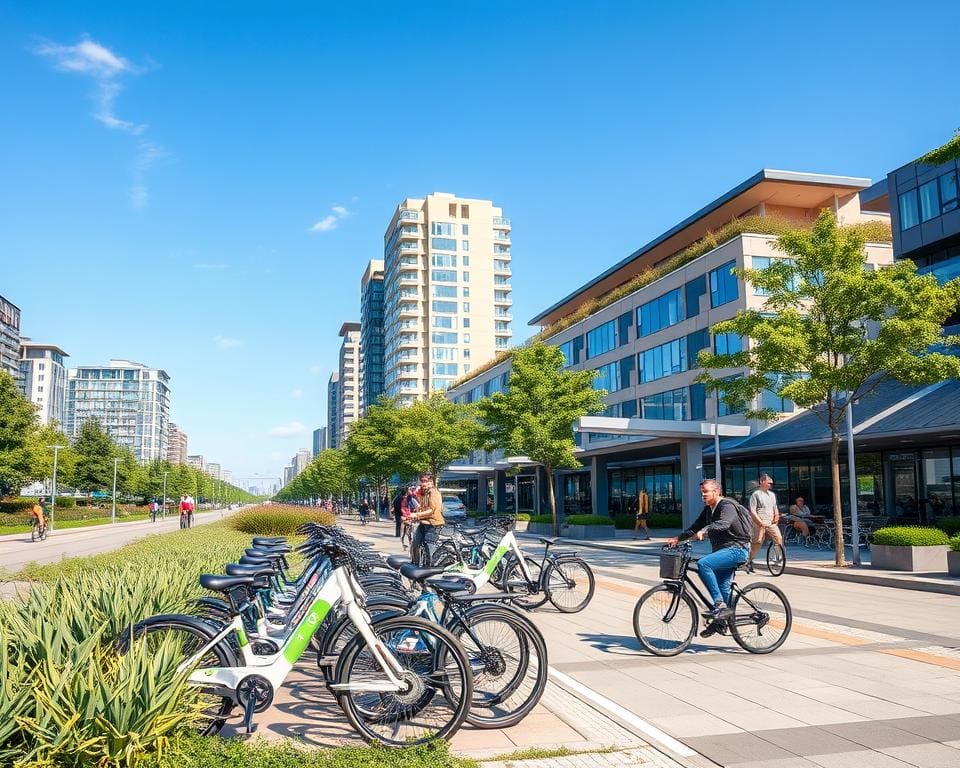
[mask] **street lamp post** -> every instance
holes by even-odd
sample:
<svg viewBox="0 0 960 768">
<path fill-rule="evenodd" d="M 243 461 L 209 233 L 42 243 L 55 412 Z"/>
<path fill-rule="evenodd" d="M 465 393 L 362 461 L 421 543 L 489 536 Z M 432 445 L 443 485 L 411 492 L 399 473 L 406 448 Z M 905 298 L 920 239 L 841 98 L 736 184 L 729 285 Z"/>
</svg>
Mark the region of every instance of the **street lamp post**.
<svg viewBox="0 0 960 768">
<path fill-rule="evenodd" d="M 116 524 L 116 495 L 117 473 L 119 457 L 114 457 L 114 462 L 112 504 L 112 523 Z"/>
<path fill-rule="evenodd" d="M 61 445 L 48 446 L 54 450 L 54 457 L 52 479 L 52 490 L 49 527 L 51 531 L 54 529 L 54 521 L 57 487 L 58 450 L 68 447 Z"/>
<path fill-rule="evenodd" d="M 847 400 L 845 408 L 846 414 L 848 474 L 851 512 L 851 540 L 853 551 L 853 564 L 857 566 L 861 565 L 861 559 L 859 543 L 859 524 L 856 471 L 855 466 L 854 428 L 852 409 L 852 392 L 847 394 Z"/>
</svg>

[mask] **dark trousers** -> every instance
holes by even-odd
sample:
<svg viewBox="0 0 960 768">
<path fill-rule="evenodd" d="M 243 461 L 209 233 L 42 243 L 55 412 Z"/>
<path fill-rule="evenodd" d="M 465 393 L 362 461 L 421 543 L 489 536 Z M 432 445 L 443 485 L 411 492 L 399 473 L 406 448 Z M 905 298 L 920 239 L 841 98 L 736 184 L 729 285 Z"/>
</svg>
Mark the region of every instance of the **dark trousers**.
<svg viewBox="0 0 960 768">
<path fill-rule="evenodd" d="M 411 557 L 412 561 L 422 567 L 430 567 L 439 544 L 439 537 L 442 526 L 434 526 L 421 523 L 416 527 L 411 548 Z"/>
<path fill-rule="evenodd" d="M 402 515 L 395 515 L 396 530 L 395 537 L 400 537 L 401 533 Z"/>
</svg>

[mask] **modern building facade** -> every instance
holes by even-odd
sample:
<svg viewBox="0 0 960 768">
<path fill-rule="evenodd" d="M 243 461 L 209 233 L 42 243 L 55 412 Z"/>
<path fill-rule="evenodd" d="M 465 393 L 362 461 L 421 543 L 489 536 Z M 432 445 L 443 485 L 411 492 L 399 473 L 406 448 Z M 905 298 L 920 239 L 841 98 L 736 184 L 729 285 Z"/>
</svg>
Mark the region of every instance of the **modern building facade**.
<svg viewBox="0 0 960 768">
<path fill-rule="evenodd" d="M 384 234 L 384 386 L 386 394 L 406 405 L 427 396 L 432 391 L 444 390 L 478 364 L 509 346 L 512 335 L 512 282 L 511 223 L 491 201 L 456 197 L 446 193 L 435 193 L 422 198 L 407 198 L 398 205 Z"/>
<path fill-rule="evenodd" d="M 205 471 L 205 460 L 203 455 L 188 455 L 186 458 L 186 462 L 187 466 L 200 471 Z"/>
<path fill-rule="evenodd" d="M 95 417 L 117 443 L 132 450 L 137 460 L 143 463 L 167 456 L 170 397 L 169 376 L 164 370 L 152 368 L 140 363 L 124 360 L 111 360 L 107 366 L 83 366 L 69 370 L 68 385 L 68 400 L 65 430 L 69 437 L 76 438 L 83 423 Z"/>
<path fill-rule="evenodd" d="M 334 449 L 339 448 L 339 430 L 338 426 L 340 422 L 339 414 L 340 404 L 340 375 L 339 371 L 334 371 L 328 380 L 327 395 L 328 425 L 328 447 Z"/>
<path fill-rule="evenodd" d="M 21 338 L 20 334 L 21 320 L 21 309 L 0 295 L 0 370 L 6 371 L 18 382 L 20 374 L 20 350 Z"/>
<path fill-rule="evenodd" d="M 204 471 L 212 478 L 217 480 L 221 479 L 221 465 L 216 462 L 205 462 Z"/>
<path fill-rule="evenodd" d="M 384 261 L 371 259 L 361 280 L 360 384 L 360 404 L 361 416 L 365 415 L 368 407 L 375 404 L 384 391 L 383 353 L 384 349 Z"/>
<path fill-rule="evenodd" d="M 169 425 L 168 444 L 166 457 L 167 462 L 174 465 L 183 464 L 187 463 L 188 445 L 188 438 L 187 434 L 181 431 L 176 423 L 170 422 Z"/>
<path fill-rule="evenodd" d="M 340 327 L 339 336 L 343 339 L 339 354 L 339 371 L 337 421 L 337 447 L 342 446 L 349 432 L 350 425 L 360 417 L 360 322 L 346 322 Z"/>
<path fill-rule="evenodd" d="M 328 441 L 328 437 L 329 431 L 327 427 L 321 427 L 313 431 L 312 435 L 313 441 L 312 447 L 314 457 L 320 454 L 320 452 L 329 448 Z"/>
<path fill-rule="evenodd" d="M 296 476 L 303 472 L 311 462 L 313 455 L 311 451 L 306 449 L 300 449 L 293 458 L 291 464 L 294 468 L 294 476 Z"/>
<path fill-rule="evenodd" d="M 607 390 L 605 417 L 628 419 L 649 429 L 647 434 L 624 437 L 602 432 L 579 434 L 583 470 L 560 473 L 555 491 L 565 512 L 626 513 L 641 487 L 649 494 L 653 512 L 673 513 L 682 509 L 686 520 L 701 506 L 695 490 L 700 477 L 712 475 L 712 459 L 703 461 L 703 449 L 711 444 L 696 425 L 749 428 L 754 434 L 767 427 L 733 412 L 697 382 L 696 354 L 707 348 L 719 352 L 739 351 L 745 341 L 732 335 L 711 335 L 709 327 L 744 310 L 763 307 L 763 292 L 735 275 L 734 268 L 763 268 L 783 255 L 773 247 L 777 238 L 763 220 L 774 217 L 797 227 L 809 225 L 823 208 L 833 210 L 842 225 L 889 219 L 884 213 L 861 211 L 859 193 L 870 186 L 869 179 L 763 170 L 645 245 L 530 320 L 544 328 L 548 343 L 560 347 L 570 369 L 595 369 L 595 388 Z M 523 468 L 515 481 L 507 481 L 501 456 L 477 453 L 454 471 L 467 478 L 470 466 L 476 468 L 481 495 L 486 482 L 492 485 L 498 509 L 530 509 L 545 478 L 533 468 Z M 507 359 L 449 390 L 448 396 L 459 402 L 472 402 L 507 387 L 511 362 Z M 864 259 L 876 267 L 893 262 L 890 242 L 867 242 Z M 796 408 L 770 391 L 761 396 L 762 405 L 789 417 Z M 599 308 L 583 319 L 571 323 L 570 316 L 587 301 L 596 301 Z M 645 276 L 636 289 L 626 293 L 623 287 L 641 275 Z M 742 375 L 745 370 L 731 369 L 726 375 Z M 689 439 L 676 436 L 685 431 L 692 433 Z M 516 498 L 505 491 L 512 484 Z"/>
<path fill-rule="evenodd" d="M 886 182 L 886 190 L 889 197 L 895 259 L 912 259 L 918 268 L 919 273 L 933 273 L 941 283 L 960 277 L 960 161 L 955 160 L 939 166 L 930 166 L 916 161 L 889 173 Z M 960 332 L 960 310 L 944 323 L 951 333 Z"/>
<path fill-rule="evenodd" d="M 46 425 L 55 422 L 63 427 L 65 421 L 67 397 L 67 371 L 63 361 L 68 355 L 58 346 L 38 343 L 23 337 L 20 348 L 20 386 L 24 396 L 36 406 L 40 425 Z"/>
</svg>

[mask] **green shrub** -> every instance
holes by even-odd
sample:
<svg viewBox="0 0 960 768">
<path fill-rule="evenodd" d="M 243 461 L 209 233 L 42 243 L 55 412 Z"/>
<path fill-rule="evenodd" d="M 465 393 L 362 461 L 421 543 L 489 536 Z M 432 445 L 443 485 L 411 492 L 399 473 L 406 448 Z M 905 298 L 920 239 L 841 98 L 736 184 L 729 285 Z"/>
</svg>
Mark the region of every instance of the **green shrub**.
<svg viewBox="0 0 960 768">
<path fill-rule="evenodd" d="M 936 521 L 936 527 L 942 530 L 952 537 L 960 534 L 960 516 L 951 516 L 949 517 L 943 517 Z"/>
<path fill-rule="evenodd" d="M 553 521 L 552 516 L 548 514 L 544 515 L 531 515 L 528 521 L 532 523 L 551 524 Z"/>
<path fill-rule="evenodd" d="M 236 530 L 252 535 L 267 536 L 286 536 L 294 534 L 303 523 L 312 522 L 328 525 L 335 525 L 335 516 L 318 508 L 295 506 L 287 506 L 272 504 L 257 506 L 244 510 L 229 518 L 228 524 Z"/>
<path fill-rule="evenodd" d="M 914 526 L 892 526 L 879 529 L 873 534 L 874 544 L 893 546 L 932 546 L 945 545 L 949 543 L 949 538 L 945 532 L 937 528 Z"/>
<path fill-rule="evenodd" d="M 952 537 L 949 541 L 949 544 L 951 551 L 960 551 L 960 535 Z"/>
<path fill-rule="evenodd" d="M 608 516 L 592 515 L 584 514 L 578 515 L 570 515 L 565 518 L 565 523 L 569 525 L 598 526 L 609 526 L 614 524 L 613 519 Z"/>
<path fill-rule="evenodd" d="M 520 513 L 516 515 L 516 520 L 520 522 L 530 522 L 532 515 L 528 513 Z"/>
<path fill-rule="evenodd" d="M 28 513 L 32 508 L 35 502 L 33 499 L 14 499 L 0 502 L 0 514 L 22 515 Z"/>
</svg>

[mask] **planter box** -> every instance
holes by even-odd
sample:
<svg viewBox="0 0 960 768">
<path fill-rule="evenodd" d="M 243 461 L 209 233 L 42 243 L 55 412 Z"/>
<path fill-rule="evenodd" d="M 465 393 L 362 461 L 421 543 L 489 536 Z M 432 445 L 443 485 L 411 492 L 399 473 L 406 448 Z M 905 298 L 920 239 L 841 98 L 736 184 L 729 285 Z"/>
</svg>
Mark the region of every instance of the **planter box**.
<svg viewBox="0 0 960 768">
<path fill-rule="evenodd" d="M 947 561 L 948 573 L 953 576 L 960 576 L 960 551 L 948 551 L 947 556 Z"/>
<path fill-rule="evenodd" d="M 615 538 L 616 534 L 616 527 L 612 525 L 565 525 L 561 527 L 561 535 L 575 539 L 598 539 Z"/>
<path fill-rule="evenodd" d="M 945 572 L 947 568 L 948 545 L 924 546 L 897 546 L 873 544 L 870 549 L 871 557 L 871 567 L 902 571 L 925 572 Z"/>
<path fill-rule="evenodd" d="M 553 531 L 552 524 L 548 523 L 542 523 L 528 522 L 527 524 L 526 532 L 533 534 L 544 536 L 553 536 Z"/>
<path fill-rule="evenodd" d="M 528 521 L 522 521 L 516 520 L 512 529 L 517 532 L 523 532 L 528 530 L 528 526 L 532 524 Z"/>
</svg>

